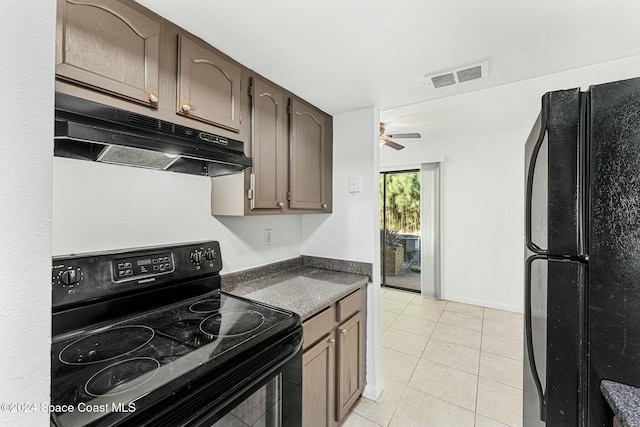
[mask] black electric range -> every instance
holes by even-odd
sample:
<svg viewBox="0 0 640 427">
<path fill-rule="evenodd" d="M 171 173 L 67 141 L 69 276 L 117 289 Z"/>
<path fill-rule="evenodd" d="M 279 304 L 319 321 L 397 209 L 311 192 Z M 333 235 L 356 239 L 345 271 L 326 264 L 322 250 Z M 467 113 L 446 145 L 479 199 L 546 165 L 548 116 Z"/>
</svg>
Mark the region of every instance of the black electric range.
<svg viewBox="0 0 640 427">
<path fill-rule="evenodd" d="M 61 426 L 170 425 L 232 425 L 289 426 L 300 425 L 301 326 L 299 316 L 290 312 L 221 292 L 219 271 L 222 267 L 219 244 L 213 241 L 189 244 L 53 258 L 53 323 L 51 404 L 52 424 Z M 254 394 L 263 408 L 262 420 L 244 421 L 238 406 L 255 406 L 250 400 Z M 265 390 L 274 395 L 265 400 Z"/>
</svg>

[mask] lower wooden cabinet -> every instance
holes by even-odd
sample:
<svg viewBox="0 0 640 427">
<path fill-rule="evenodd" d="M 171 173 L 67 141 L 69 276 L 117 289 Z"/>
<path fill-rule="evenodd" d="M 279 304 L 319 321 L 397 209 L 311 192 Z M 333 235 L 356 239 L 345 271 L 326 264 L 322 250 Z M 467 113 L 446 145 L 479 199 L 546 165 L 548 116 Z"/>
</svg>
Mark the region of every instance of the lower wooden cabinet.
<svg viewBox="0 0 640 427">
<path fill-rule="evenodd" d="M 364 341 L 363 333 L 364 329 L 362 319 L 362 314 L 358 313 L 338 327 L 337 342 L 337 390 L 336 403 L 337 419 L 340 420 L 345 416 L 363 391 L 364 363 L 363 341 Z"/>
<path fill-rule="evenodd" d="M 335 408 L 334 402 L 335 388 L 335 334 L 332 332 L 319 342 L 304 352 L 303 357 L 303 426 L 317 427 L 335 426 L 334 416 Z"/>
<path fill-rule="evenodd" d="M 304 324 L 303 381 L 303 425 L 314 427 L 335 427 L 347 414 L 364 389 L 364 377 L 365 363 L 364 350 L 365 346 L 364 309 L 364 291 L 360 289 L 308 320 Z"/>
</svg>

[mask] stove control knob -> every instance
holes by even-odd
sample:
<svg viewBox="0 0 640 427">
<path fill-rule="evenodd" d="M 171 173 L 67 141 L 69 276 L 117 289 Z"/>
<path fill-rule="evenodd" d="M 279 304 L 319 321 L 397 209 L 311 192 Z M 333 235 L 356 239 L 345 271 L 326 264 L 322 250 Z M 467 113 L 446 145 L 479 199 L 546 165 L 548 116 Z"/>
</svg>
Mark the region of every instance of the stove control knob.
<svg viewBox="0 0 640 427">
<path fill-rule="evenodd" d="M 216 253 L 214 250 L 210 249 L 209 249 L 205 252 L 204 256 L 207 261 L 214 261 L 216 258 Z"/>
<path fill-rule="evenodd" d="M 203 256 L 202 252 L 196 251 L 192 253 L 191 254 L 191 261 L 194 263 L 198 264 L 202 262 L 203 260 Z"/>
<path fill-rule="evenodd" d="M 73 285 L 79 282 L 80 278 L 78 272 L 75 270 L 67 270 L 63 272 L 62 273 L 60 277 L 61 281 L 64 285 Z"/>
</svg>

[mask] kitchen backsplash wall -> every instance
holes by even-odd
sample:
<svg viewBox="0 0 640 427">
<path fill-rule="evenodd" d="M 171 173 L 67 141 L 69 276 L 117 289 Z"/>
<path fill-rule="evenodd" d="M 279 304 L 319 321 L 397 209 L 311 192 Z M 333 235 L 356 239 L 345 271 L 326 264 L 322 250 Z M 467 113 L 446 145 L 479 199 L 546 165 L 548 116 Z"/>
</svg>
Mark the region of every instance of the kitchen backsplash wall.
<svg viewBox="0 0 640 427">
<path fill-rule="evenodd" d="M 223 274 L 300 256 L 301 244 L 301 215 L 238 218 L 232 217 L 211 217 L 210 212 L 210 178 L 204 177 L 89 162 L 55 157 L 53 165 L 53 184 L 52 253 L 58 255 L 212 239 L 220 241 L 224 265 Z M 264 229 L 272 229 L 271 245 L 265 246 Z"/>
</svg>

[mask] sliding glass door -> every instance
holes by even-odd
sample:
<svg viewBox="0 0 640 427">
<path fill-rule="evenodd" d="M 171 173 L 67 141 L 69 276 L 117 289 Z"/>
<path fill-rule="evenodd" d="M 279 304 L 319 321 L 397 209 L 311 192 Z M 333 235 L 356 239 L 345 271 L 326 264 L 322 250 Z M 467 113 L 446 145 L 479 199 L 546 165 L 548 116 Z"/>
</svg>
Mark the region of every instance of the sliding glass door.
<svg viewBox="0 0 640 427">
<path fill-rule="evenodd" d="M 381 284 L 385 286 L 421 292 L 421 274 L 422 270 L 421 263 L 421 173 L 417 170 L 396 172 L 384 172 L 380 174 L 381 219 L 380 230 L 381 245 L 382 275 Z"/>
</svg>

